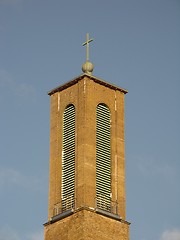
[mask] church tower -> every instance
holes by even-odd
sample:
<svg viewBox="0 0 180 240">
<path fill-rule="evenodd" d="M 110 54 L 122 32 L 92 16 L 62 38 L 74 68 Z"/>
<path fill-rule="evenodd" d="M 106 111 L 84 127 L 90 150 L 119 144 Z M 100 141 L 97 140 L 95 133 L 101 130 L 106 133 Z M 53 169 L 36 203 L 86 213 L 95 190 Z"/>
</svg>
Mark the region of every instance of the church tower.
<svg viewBox="0 0 180 240">
<path fill-rule="evenodd" d="M 50 166 L 49 189 L 48 218 L 48 222 L 44 224 L 45 240 L 129 240 L 129 224 L 126 220 L 125 205 L 126 201 L 125 196 L 125 161 L 124 138 L 124 97 L 127 91 L 102 80 L 92 75 L 93 69 L 93 65 L 89 60 L 89 44 L 92 40 L 87 33 L 86 42 L 82 45 L 86 45 L 86 61 L 83 65 L 82 69 L 84 73 L 70 81 L 52 90 L 48 93 L 50 97 Z"/>
</svg>

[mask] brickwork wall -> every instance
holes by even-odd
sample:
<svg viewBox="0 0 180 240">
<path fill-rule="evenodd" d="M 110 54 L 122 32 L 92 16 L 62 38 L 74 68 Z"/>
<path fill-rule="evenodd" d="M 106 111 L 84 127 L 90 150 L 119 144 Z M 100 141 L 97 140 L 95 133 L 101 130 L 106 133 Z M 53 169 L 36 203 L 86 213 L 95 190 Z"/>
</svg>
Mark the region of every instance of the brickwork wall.
<svg viewBox="0 0 180 240">
<path fill-rule="evenodd" d="M 121 222 L 93 212 L 85 210 L 82 210 L 72 215 L 54 223 L 45 226 L 45 240 L 102 240 L 129 240 L 129 224 L 125 222 Z"/>
<path fill-rule="evenodd" d="M 100 103 L 104 103 L 109 107 L 111 115 L 111 161 L 112 201 L 118 202 L 118 213 L 125 221 L 125 165 L 124 142 L 124 93 L 95 82 L 87 76 L 83 76 L 85 77 L 77 82 L 77 83 L 51 95 L 50 116 L 50 166 L 48 220 L 53 216 L 53 211 L 54 205 L 61 202 L 62 145 L 62 134 L 63 114 L 65 109 L 68 104 L 72 104 L 75 106 L 76 130 L 75 183 L 75 188 L 76 208 L 87 207 L 95 208 L 96 184 L 96 106 Z M 45 226 L 45 240 L 58 239 L 66 240 L 71 239 L 93 239 L 106 240 L 111 239 L 128 240 L 128 225 L 124 223 L 104 217 L 93 212 L 83 211 L 74 214 L 53 224 Z"/>
</svg>

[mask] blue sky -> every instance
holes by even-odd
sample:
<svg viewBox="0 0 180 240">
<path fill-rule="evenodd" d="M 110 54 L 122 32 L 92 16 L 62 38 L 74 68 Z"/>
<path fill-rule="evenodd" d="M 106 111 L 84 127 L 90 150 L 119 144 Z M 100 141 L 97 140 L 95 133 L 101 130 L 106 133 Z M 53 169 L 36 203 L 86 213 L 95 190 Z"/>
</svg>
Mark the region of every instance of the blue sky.
<svg viewBox="0 0 180 240">
<path fill-rule="evenodd" d="M 126 168 L 127 220 L 131 222 L 131 240 L 180 240 L 180 234 L 180 128 L 180 32 L 180 2 L 176 0 L 93 0 L 89 1 L 75 0 L 0 0 L 0 108 L 1 112 L 0 137 L 0 150 L 1 154 L 0 165 L 0 240 L 43 240 L 43 225 L 47 220 L 49 149 L 49 98 L 46 93 L 53 88 L 66 82 L 81 74 L 81 66 L 85 59 L 85 48 L 81 46 L 85 39 L 85 35 L 88 31 L 94 39 L 90 48 L 90 59 L 95 64 L 94 75 L 118 86 L 128 89 L 125 106 L 126 110 Z"/>
</svg>

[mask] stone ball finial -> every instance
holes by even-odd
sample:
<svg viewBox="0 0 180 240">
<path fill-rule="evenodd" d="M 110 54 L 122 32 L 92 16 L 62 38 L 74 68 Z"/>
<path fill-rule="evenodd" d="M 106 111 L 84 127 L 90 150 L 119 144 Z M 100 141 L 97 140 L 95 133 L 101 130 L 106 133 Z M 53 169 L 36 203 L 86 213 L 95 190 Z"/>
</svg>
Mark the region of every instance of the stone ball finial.
<svg viewBox="0 0 180 240">
<path fill-rule="evenodd" d="M 83 72 L 91 75 L 93 71 L 94 67 L 94 66 L 90 61 L 86 61 L 82 66 L 82 70 Z"/>
</svg>

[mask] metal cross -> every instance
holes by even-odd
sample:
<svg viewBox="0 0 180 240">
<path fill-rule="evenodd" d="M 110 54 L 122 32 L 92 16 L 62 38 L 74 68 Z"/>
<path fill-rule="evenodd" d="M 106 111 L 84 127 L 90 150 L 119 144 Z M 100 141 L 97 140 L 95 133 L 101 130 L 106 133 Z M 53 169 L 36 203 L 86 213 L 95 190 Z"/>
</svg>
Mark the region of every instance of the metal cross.
<svg viewBox="0 0 180 240">
<path fill-rule="evenodd" d="M 86 44 L 86 61 L 89 61 L 89 43 L 93 41 L 95 39 L 89 39 L 89 33 L 87 33 L 86 36 L 86 42 L 85 42 L 81 45 L 85 46 Z"/>
</svg>

